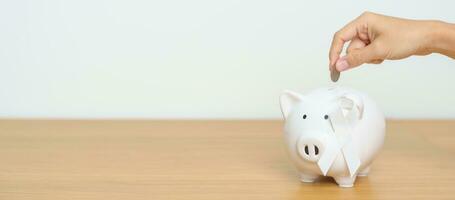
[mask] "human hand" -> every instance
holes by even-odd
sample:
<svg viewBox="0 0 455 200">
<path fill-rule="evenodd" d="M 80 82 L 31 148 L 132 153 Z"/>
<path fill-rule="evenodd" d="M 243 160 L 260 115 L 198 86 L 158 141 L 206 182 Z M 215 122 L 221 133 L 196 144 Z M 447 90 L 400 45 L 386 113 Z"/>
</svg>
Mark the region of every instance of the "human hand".
<svg viewBox="0 0 455 200">
<path fill-rule="evenodd" d="M 386 60 L 393 60 L 402 59 L 414 55 L 425 55 L 438 51 L 437 46 L 437 41 L 435 38 L 435 30 L 439 30 L 441 22 L 426 20 L 411 20 L 392 17 L 369 12 L 365 12 L 340 30 L 334 35 L 329 54 L 329 58 L 330 62 L 329 66 L 331 70 L 335 69 L 341 72 L 358 66 L 365 63 L 379 64 Z M 344 44 L 349 41 L 350 42 L 346 50 L 346 56 L 339 57 L 343 50 Z M 450 30 L 453 31 L 453 24 Z"/>
</svg>

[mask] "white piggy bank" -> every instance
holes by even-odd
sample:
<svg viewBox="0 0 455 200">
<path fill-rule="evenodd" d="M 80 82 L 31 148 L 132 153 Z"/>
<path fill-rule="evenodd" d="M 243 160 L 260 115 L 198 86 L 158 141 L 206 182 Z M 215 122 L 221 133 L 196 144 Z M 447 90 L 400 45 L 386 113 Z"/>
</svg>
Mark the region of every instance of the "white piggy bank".
<svg viewBox="0 0 455 200">
<path fill-rule="evenodd" d="M 291 159 L 297 168 L 302 182 L 313 182 L 320 176 L 328 176 L 333 177 L 340 187 L 352 187 L 357 176 L 367 176 L 371 163 L 382 147 L 385 135 L 385 121 L 384 116 L 374 102 L 364 94 L 351 89 L 339 87 L 315 89 L 305 95 L 289 91 L 285 91 L 280 98 L 281 109 L 285 120 L 284 133 L 288 152 Z"/>
</svg>

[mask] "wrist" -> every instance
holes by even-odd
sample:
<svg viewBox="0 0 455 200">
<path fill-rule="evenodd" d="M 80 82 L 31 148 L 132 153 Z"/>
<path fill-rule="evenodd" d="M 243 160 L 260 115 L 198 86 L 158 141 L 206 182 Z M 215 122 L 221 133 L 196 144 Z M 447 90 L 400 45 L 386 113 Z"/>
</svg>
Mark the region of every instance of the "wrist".
<svg viewBox="0 0 455 200">
<path fill-rule="evenodd" d="M 428 25 L 426 29 L 428 32 L 426 46 L 428 50 L 432 53 L 438 53 L 446 55 L 452 57 L 455 55 L 455 25 L 447 23 L 440 21 L 427 21 Z"/>
</svg>

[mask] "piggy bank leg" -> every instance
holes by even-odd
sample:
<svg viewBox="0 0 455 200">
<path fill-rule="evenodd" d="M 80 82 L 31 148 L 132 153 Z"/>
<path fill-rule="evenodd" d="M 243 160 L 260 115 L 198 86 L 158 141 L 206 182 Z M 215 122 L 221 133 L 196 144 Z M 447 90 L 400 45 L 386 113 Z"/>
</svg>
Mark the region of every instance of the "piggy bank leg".
<svg viewBox="0 0 455 200">
<path fill-rule="evenodd" d="M 355 183 L 356 176 L 351 177 L 347 176 L 342 176 L 344 177 L 334 177 L 335 180 L 340 187 L 353 187 L 354 181 Z"/>
<path fill-rule="evenodd" d="M 316 175 L 304 173 L 302 173 L 300 171 L 299 175 L 300 181 L 306 183 L 311 183 L 315 181 L 319 176 L 320 175 Z"/>
<path fill-rule="evenodd" d="M 358 173 L 358 176 L 367 176 L 368 175 L 370 170 L 370 166 L 369 166 L 365 168 Z"/>
</svg>

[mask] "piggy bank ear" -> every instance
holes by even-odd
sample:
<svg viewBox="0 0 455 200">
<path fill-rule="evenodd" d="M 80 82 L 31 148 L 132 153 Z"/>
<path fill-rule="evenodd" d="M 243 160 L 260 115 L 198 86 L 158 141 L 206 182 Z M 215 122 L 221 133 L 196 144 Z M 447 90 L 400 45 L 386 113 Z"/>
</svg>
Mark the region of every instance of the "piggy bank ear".
<svg viewBox="0 0 455 200">
<path fill-rule="evenodd" d="M 290 91 L 287 90 L 283 92 L 283 93 L 280 97 L 280 103 L 281 109 L 284 119 L 286 119 L 294 106 L 299 102 L 302 100 L 302 96 L 300 94 Z"/>
<path fill-rule="evenodd" d="M 352 94 L 344 94 L 340 99 L 340 105 L 342 109 L 349 111 L 353 111 L 353 109 L 357 109 L 358 113 L 358 119 L 362 119 L 363 115 L 364 106 L 362 98 L 360 96 Z"/>
</svg>

